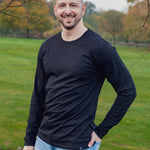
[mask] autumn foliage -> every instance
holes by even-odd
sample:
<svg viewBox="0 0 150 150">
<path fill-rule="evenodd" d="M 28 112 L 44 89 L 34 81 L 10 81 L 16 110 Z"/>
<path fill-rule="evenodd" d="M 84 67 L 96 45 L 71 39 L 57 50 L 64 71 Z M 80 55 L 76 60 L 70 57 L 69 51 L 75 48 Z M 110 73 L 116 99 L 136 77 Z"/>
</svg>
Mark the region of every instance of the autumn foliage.
<svg viewBox="0 0 150 150">
<path fill-rule="evenodd" d="M 85 25 L 103 36 L 107 39 L 115 43 L 116 41 L 137 42 L 150 42 L 150 18 L 147 18 L 146 22 L 144 22 L 147 14 L 148 9 L 147 4 L 147 0 L 140 1 L 138 0 L 128 0 L 129 6 L 128 12 L 125 13 L 113 10 L 105 11 L 96 11 L 96 6 L 91 2 L 86 2 L 87 8 L 86 13 L 83 18 Z M 55 34 L 61 30 L 59 24 L 56 19 L 53 12 L 53 2 L 45 0 L 0 0 L 0 33 L 12 33 L 10 34 L 17 33 L 23 33 L 27 37 L 43 37 L 47 38 Z M 143 22 L 146 24 L 142 27 Z"/>
<path fill-rule="evenodd" d="M 137 4 L 130 8 L 128 12 L 123 19 L 124 29 L 123 27 L 124 35 L 127 41 L 134 41 L 141 42 L 150 41 L 150 30 L 144 27 L 142 27 L 142 25 L 145 19 L 145 17 L 147 13 L 147 4 L 146 0 L 145 0 L 141 2 L 138 2 Z M 150 27 L 150 19 L 148 19 L 146 23 L 146 26 Z"/>
<path fill-rule="evenodd" d="M 49 8 L 46 1 L 44 0 L 34 0 L 26 1 L 26 3 L 24 3 L 18 0 L 19 1 L 15 1 L 7 0 L 1 3 L 1 12 L 2 12 L 0 16 L 1 26 L 3 26 L 5 29 L 6 27 L 10 29 L 14 32 L 21 31 L 21 30 L 25 32 L 27 37 L 30 37 L 31 32 L 32 34 L 34 33 L 42 35 L 42 32 L 49 30 L 52 26 L 52 18 L 53 17 L 49 16 Z M 11 1 L 11 3 L 9 2 Z M 3 6 L 3 10 L 2 8 Z"/>
</svg>

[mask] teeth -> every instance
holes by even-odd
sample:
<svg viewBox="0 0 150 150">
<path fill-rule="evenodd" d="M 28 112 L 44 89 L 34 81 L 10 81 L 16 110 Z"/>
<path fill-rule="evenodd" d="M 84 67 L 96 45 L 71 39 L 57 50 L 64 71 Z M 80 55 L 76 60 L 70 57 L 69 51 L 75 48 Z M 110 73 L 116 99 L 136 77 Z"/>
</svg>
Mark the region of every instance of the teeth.
<svg viewBox="0 0 150 150">
<path fill-rule="evenodd" d="M 63 17 L 66 19 L 72 19 L 74 17 Z"/>
</svg>

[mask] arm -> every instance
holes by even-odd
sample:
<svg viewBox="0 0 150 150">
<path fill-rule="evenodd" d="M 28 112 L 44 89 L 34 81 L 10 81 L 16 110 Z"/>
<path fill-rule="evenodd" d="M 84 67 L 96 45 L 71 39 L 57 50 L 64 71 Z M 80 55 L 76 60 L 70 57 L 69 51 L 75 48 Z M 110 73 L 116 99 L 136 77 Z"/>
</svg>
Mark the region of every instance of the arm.
<svg viewBox="0 0 150 150">
<path fill-rule="evenodd" d="M 117 96 L 114 102 L 114 103 L 109 111 L 106 116 L 102 123 L 94 130 L 97 135 L 102 139 L 112 127 L 118 124 L 121 120 L 127 111 L 129 107 L 135 98 L 136 96 L 136 91 L 134 83 L 130 74 L 126 67 L 123 63 L 115 49 L 111 46 L 107 44 L 103 46 L 102 51 L 99 51 L 96 58 L 96 62 L 99 70 L 100 70 L 100 72 L 104 74 L 104 75 L 111 84 L 115 90 L 117 94 Z"/>
<path fill-rule="evenodd" d="M 26 131 L 26 135 L 24 139 L 25 141 L 25 145 L 28 146 L 34 146 L 35 144 L 36 137 L 38 130 L 39 127 L 43 116 L 44 108 L 45 92 L 46 74 L 45 75 L 44 67 L 42 61 L 42 57 L 41 50 L 44 48 L 41 46 L 38 56 L 37 61 L 36 76 L 35 74 L 34 88 L 31 100 L 30 109 L 29 117 L 28 119 L 28 123 Z"/>
<path fill-rule="evenodd" d="M 34 146 L 24 146 L 23 150 L 34 150 Z"/>
</svg>

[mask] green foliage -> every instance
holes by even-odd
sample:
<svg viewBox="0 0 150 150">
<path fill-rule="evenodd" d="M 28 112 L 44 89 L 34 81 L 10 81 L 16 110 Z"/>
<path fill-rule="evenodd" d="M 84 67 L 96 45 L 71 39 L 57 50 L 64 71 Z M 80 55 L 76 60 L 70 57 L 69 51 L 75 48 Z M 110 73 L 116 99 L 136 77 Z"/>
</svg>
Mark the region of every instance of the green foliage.
<svg viewBox="0 0 150 150">
<path fill-rule="evenodd" d="M 94 30 L 95 31 L 99 30 L 98 29 L 98 25 L 95 19 L 94 15 L 98 14 L 97 13 L 96 10 L 96 6 L 91 2 L 87 1 L 89 2 L 85 2 L 86 6 L 85 16 L 84 14 L 83 19 L 86 26 Z"/>
<path fill-rule="evenodd" d="M 94 4 L 91 2 L 87 1 L 86 3 L 85 1 L 86 7 L 86 9 L 85 14 L 89 16 L 90 16 L 95 13 L 96 13 L 96 8 L 95 4 Z"/>
<path fill-rule="evenodd" d="M 117 41 L 116 40 L 116 36 L 119 35 L 121 35 L 121 32 L 123 28 L 122 18 L 124 17 L 124 14 L 121 12 L 113 10 L 109 10 L 111 11 L 103 12 L 102 15 L 98 18 L 99 20 L 99 31 L 101 32 L 105 32 L 109 33 L 112 37 L 113 38 L 113 42 Z"/>
<path fill-rule="evenodd" d="M 54 12 L 53 5 L 54 7 L 54 2 L 50 2 L 52 1 L 48 2 L 48 6 L 50 10 L 49 12 L 49 16 L 52 17 L 54 18 L 52 19 L 56 19 Z"/>
<path fill-rule="evenodd" d="M 140 0 L 127 0 L 128 3 L 133 3 L 138 1 Z"/>
<path fill-rule="evenodd" d="M 127 2 L 134 2 L 136 0 L 127 0 Z"/>
<path fill-rule="evenodd" d="M 29 110 L 30 102 L 31 97 L 33 88 L 36 65 L 37 56 L 38 50 L 43 40 L 24 39 L 20 39 L 0 38 L 0 66 L 1 70 L 0 77 L 0 139 L 0 149 L 12 149 L 16 150 L 18 146 L 23 146 L 24 140 L 25 132 Z M 137 97 L 126 115 L 119 125 L 111 129 L 109 133 L 105 136 L 102 142 L 101 147 L 102 150 L 149 150 L 150 146 L 149 140 L 150 112 L 149 114 L 150 106 L 150 100 L 149 102 L 150 92 L 149 93 L 150 85 L 149 83 L 150 79 L 150 53 L 146 49 L 142 48 L 123 47 L 117 46 L 118 51 L 121 57 L 131 73 L 135 82 L 137 90 Z M 99 97 L 99 101 L 98 106 L 95 123 L 98 124 L 102 121 L 106 114 L 109 109 L 113 103 L 116 96 L 115 92 L 109 83 L 106 81 Z"/>
</svg>

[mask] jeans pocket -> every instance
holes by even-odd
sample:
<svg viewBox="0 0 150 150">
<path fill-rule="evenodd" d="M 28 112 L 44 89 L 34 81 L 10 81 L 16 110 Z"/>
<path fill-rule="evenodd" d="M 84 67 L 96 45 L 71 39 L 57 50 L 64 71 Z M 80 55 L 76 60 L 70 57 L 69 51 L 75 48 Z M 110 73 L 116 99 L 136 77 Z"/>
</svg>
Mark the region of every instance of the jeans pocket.
<svg viewBox="0 0 150 150">
<path fill-rule="evenodd" d="M 94 142 L 97 144 L 101 144 L 101 142 Z"/>
<path fill-rule="evenodd" d="M 92 150 L 99 150 L 101 143 L 102 142 L 95 142 L 94 147 L 94 149 Z"/>
</svg>

